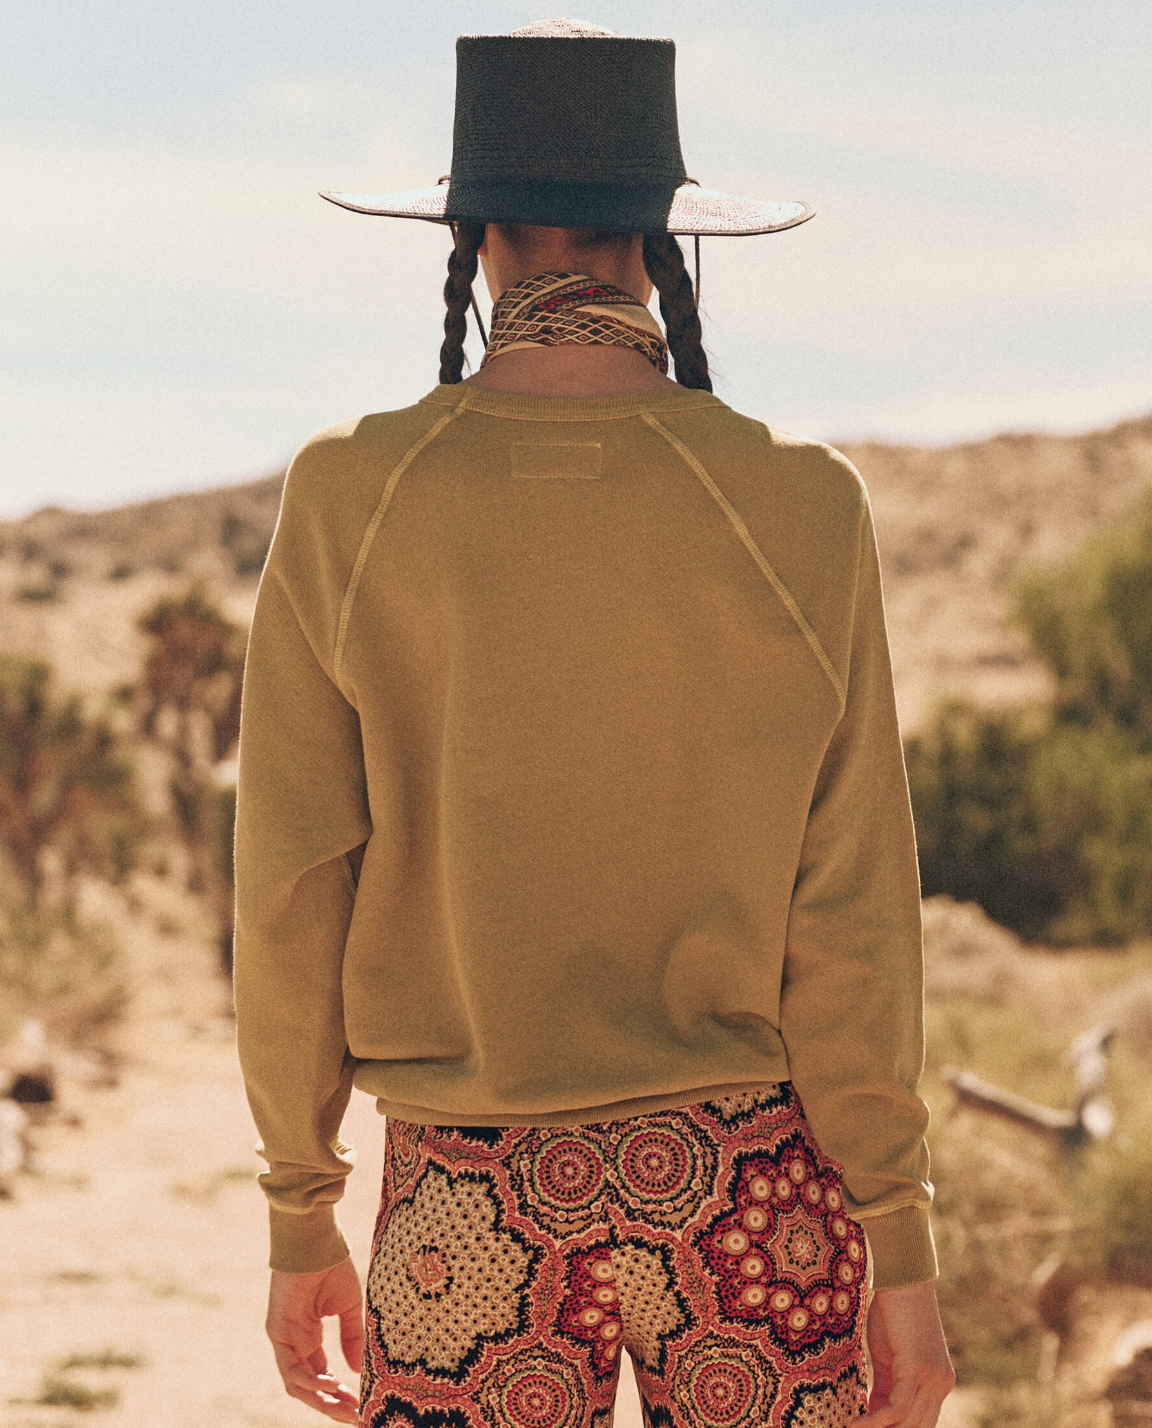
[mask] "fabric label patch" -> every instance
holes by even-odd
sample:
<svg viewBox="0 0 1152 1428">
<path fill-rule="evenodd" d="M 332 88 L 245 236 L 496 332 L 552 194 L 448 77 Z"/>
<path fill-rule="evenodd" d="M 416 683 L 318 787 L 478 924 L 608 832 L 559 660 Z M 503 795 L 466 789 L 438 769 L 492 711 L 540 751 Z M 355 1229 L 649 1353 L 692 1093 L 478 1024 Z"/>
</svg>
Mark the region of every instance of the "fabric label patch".
<svg viewBox="0 0 1152 1428">
<path fill-rule="evenodd" d="M 543 478 L 597 478 L 601 476 L 601 443 L 513 443 L 512 448 L 512 473 L 514 477 Z"/>
</svg>

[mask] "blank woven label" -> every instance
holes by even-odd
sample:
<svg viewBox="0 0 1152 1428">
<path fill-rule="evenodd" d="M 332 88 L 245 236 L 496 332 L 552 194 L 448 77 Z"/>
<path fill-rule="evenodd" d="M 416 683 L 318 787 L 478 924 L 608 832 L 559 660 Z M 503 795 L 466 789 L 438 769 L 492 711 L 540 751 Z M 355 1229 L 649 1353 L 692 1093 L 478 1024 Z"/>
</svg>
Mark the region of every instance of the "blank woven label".
<svg viewBox="0 0 1152 1428">
<path fill-rule="evenodd" d="M 597 478 L 601 476 L 601 443 L 513 443 L 512 448 L 512 473 L 514 477 L 539 478 Z"/>
</svg>

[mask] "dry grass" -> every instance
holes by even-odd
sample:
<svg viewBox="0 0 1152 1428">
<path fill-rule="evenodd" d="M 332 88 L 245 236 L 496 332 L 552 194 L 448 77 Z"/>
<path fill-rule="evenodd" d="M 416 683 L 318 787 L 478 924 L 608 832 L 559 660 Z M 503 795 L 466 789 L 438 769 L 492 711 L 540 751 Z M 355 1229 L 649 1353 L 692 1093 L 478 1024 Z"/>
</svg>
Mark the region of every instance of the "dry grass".
<svg viewBox="0 0 1152 1428">
<path fill-rule="evenodd" d="M 119 939 L 110 923 L 57 907 L 30 908 L 11 896 L 0 901 L 0 1044 L 7 1040 L 25 1017 L 41 1021 L 53 1041 L 89 1043 L 97 1040 L 121 1017 L 130 1000 L 130 981 Z"/>
<path fill-rule="evenodd" d="M 939 897 L 925 903 L 927 1060 L 922 1090 L 933 1112 L 929 1136 L 936 1196 L 933 1216 L 942 1270 L 938 1293 L 960 1384 L 983 1386 L 988 1404 L 985 1423 L 1023 1428 L 1055 1428 L 1053 1336 L 1041 1321 L 1035 1298 L 1040 1279 L 1061 1260 L 1092 1280 L 1152 1284 L 1148 1229 L 1152 1222 L 1152 1111 L 1147 1090 L 1152 1063 L 1148 999 L 1152 986 L 1152 943 L 1135 944 L 1122 951 L 1052 952 L 1023 946 L 974 907 Z M 1106 1022 L 1118 1026 L 1110 1055 L 1108 1091 L 1116 1113 L 1116 1133 L 1108 1140 L 1069 1157 L 1048 1136 L 959 1104 L 940 1072 L 949 1063 L 1055 1109 L 1073 1109 L 1077 1090 L 1066 1052 L 1075 1035 Z"/>
</svg>

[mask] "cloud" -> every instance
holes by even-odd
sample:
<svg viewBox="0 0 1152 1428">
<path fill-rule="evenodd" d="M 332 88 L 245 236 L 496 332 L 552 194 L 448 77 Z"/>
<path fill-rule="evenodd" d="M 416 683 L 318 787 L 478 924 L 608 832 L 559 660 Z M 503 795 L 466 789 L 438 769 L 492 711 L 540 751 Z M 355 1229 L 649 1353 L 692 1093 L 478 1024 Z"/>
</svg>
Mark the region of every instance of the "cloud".
<svg viewBox="0 0 1152 1428">
<path fill-rule="evenodd" d="M 443 317 L 442 288 L 450 237 L 442 226 L 351 215 L 316 196 L 334 176 L 308 164 L 167 153 L 157 148 L 29 146 L 0 148 L 0 185 L 17 196 L 0 231 L 0 359 L 9 371 L 0 398 L 5 436 L 0 455 L 3 514 L 19 514 L 51 500 L 88 506 L 246 477 L 284 462 L 311 431 L 366 411 L 406 405 L 435 386 Z M 416 166 L 422 157 L 397 145 L 397 166 Z"/>
<path fill-rule="evenodd" d="M 878 400 L 822 406 L 815 404 L 781 405 L 764 419 L 786 430 L 842 443 L 864 440 L 931 445 L 977 440 L 1006 431 L 1043 431 L 1055 433 L 1076 433 L 1147 415 L 1152 406 L 1152 360 L 1134 361 L 1110 373 L 1038 380 L 1027 370 L 998 376 L 994 382 L 982 379 L 935 385 L 927 389 Z"/>
<path fill-rule="evenodd" d="M 946 440 L 1012 427 L 1082 428 L 1149 405 L 1146 321 L 1152 302 L 1147 233 L 1152 225 L 1152 175 L 1146 162 L 1147 100 L 1116 15 L 1137 9 L 1103 3 L 1091 20 L 1072 6 L 960 6 L 928 18 L 916 5 L 810 7 L 784 0 L 770 8 L 735 0 L 722 23 L 677 0 L 670 10 L 632 2 L 627 15 L 594 14 L 617 29 L 677 34 L 681 129 L 690 171 L 711 188 L 816 202 L 814 221 L 778 236 L 703 240 L 704 323 L 723 398 L 753 415 L 819 436 Z M 64 139 L 0 143 L 0 180 L 9 199 L 0 233 L 0 360 L 8 358 L 0 474 L 13 502 L 71 501 L 87 504 L 243 477 L 280 464 L 311 431 L 357 413 L 410 403 L 434 385 L 448 232 L 425 224 L 354 216 L 321 201 L 317 189 L 370 191 L 432 183 L 448 166 L 451 130 L 451 31 L 470 28 L 450 6 L 431 6 L 397 26 L 373 20 L 388 52 L 355 43 L 364 17 L 298 11 L 292 41 L 213 71 L 210 52 L 179 51 L 180 69 L 147 71 L 148 110 L 124 73 L 116 141 L 100 141 L 101 97 L 88 92 Z M 479 29 L 524 23 L 507 9 Z"/>
<path fill-rule="evenodd" d="M 367 285 L 383 290 L 390 269 L 395 279 L 386 289 L 391 304 L 412 311 L 417 288 L 411 277 L 433 262 L 442 264 L 448 240 L 445 230 L 425 223 L 378 220 L 351 215 L 318 198 L 318 190 L 334 186 L 331 166 L 190 155 L 145 148 L 27 146 L 0 148 L 0 186 L 20 200 L 9 205 L 0 234 L 0 293 L 23 279 L 26 272 L 52 268 L 64 283 L 126 275 L 150 282 L 268 294 L 308 312 L 358 311 Z M 400 166 L 416 163 L 413 155 L 400 155 Z"/>
</svg>

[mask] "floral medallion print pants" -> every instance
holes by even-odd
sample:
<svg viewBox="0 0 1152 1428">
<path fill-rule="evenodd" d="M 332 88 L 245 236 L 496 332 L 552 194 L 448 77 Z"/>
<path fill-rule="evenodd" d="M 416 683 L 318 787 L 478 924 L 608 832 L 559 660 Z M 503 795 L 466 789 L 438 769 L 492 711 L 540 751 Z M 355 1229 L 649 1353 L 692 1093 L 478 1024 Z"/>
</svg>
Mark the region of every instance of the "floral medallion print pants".
<svg viewBox="0 0 1152 1428">
<path fill-rule="evenodd" d="M 843 1210 L 841 1168 L 820 1151 L 790 1082 L 752 1092 L 619 1121 L 569 1127 L 503 1128 L 419 1126 L 389 1119 L 383 1188 L 367 1285 L 367 1336 L 361 1391 L 361 1419 L 366 1428 L 610 1428 L 622 1350 L 632 1358 L 647 1428 L 838 1428 L 865 1412 L 864 1322 L 869 1295 L 864 1231 Z"/>
</svg>

